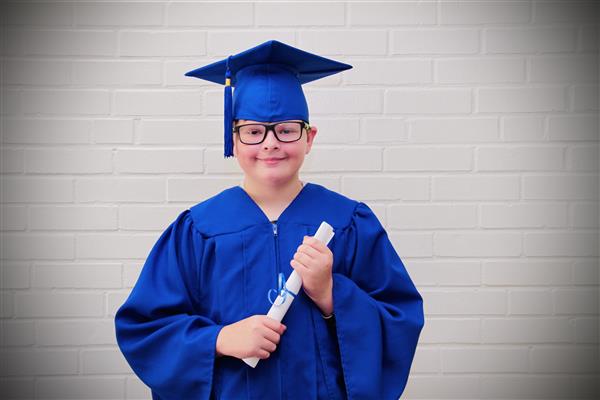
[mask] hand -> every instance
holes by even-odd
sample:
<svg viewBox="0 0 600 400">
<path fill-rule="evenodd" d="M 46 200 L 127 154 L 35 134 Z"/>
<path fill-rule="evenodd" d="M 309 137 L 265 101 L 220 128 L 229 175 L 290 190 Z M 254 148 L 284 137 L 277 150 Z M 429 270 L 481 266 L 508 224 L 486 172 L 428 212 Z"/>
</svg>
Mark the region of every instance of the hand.
<svg viewBox="0 0 600 400">
<path fill-rule="evenodd" d="M 265 315 L 255 315 L 225 326 L 220 331 L 216 343 L 216 348 L 217 356 L 227 355 L 241 359 L 251 357 L 257 357 L 261 359 L 265 359 L 269 357 L 271 352 L 275 351 L 281 336 L 286 329 L 285 325 Z"/>
<path fill-rule="evenodd" d="M 303 242 L 298 248 L 290 264 L 302 279 L 304 292 L 317 304 L 323 314 L 328 315 L 333 312 L 333 299 L 332 295 L 333 283 L 332 271 L 333 259 L 333 254 L 327 245 L 313 237 L 305 236 Z"/>
</svg>

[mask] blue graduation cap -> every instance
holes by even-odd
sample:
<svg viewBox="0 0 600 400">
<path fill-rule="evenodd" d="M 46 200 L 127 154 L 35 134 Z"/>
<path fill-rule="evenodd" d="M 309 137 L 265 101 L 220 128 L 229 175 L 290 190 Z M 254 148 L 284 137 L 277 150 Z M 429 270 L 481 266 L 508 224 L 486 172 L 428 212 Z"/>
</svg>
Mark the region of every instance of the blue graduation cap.
<svg viewBox="0 0 600 400">
<path fill-rule="evenodd" d="M 224 135 L 225 145 L 224 154 L 226 158 L 233 155 L 233 120 L 240 119 L 259 121 L 279 121 L 297 119 L 309 122 L 308 106 L 301 85 L 351 68 L 353 66 L 307 52 L 275 40 L 271 40 L 227 58 L 188 72 L 184 75 L 198 78 L 225 85 Z M 232 87 L 236 88 L 232 95 Z"/>
</svg>

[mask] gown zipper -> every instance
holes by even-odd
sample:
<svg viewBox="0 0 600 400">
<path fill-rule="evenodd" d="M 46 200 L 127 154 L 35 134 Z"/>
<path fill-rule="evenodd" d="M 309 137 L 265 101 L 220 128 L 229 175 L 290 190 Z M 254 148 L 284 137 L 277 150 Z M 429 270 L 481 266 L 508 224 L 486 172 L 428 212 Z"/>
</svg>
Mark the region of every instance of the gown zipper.
<svg viewBox="0 0 600 400">
<path fill-rule="evenodd" d="M 275 287 L 278 288 L 278 281 L 280 270 L 280 263 L 279 259 L 280 257 L 279 253 L 278 236 L 278 226 L 276 221 L 272 221 L 272 225 L 274 241 L 275 246 L 276 268 L 276 272 Z M 283 390 L 283 378 L 281 369 L 281 365 L 278 363 L 279 367 L 280 383 L 280 389 Z M 284 393 L 280 392 L 280 399 L 283 398 L 283 394 Z"/>
</svg>

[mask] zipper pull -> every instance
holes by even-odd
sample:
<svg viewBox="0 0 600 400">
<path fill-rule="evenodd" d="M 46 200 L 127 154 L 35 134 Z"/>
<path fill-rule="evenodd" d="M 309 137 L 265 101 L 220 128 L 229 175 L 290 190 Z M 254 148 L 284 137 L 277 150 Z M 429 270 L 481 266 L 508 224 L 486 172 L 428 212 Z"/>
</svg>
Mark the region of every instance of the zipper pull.
<svg viewBox="0 0 600 400">
<path fill-rule="evenodd" d="M 274 222 L 272 222 L 273 232 L 276 237 L 277 235 L 277 224 Z"/>
</svg>

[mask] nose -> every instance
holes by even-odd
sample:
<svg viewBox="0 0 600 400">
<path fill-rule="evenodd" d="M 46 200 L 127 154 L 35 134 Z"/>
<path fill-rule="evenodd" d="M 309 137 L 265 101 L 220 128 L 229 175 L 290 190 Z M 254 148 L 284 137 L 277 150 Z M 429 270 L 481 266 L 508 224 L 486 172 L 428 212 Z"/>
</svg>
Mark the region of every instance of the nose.
<svg viewBox="0 0 600 400">
<path fill-rule="evenodd" d="M 265 134 L 266 136 L 263 142 L 263 148 L 267 149 L 271 147 L 279 147 L 279 142 L 275 135 L 275 133 L 273 129 L 269 129 Z M 269 133 L 270 131 L 272 134 L 271 136 Z"/>
</svg>

